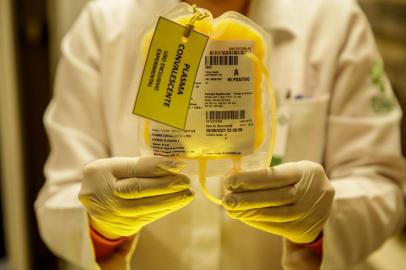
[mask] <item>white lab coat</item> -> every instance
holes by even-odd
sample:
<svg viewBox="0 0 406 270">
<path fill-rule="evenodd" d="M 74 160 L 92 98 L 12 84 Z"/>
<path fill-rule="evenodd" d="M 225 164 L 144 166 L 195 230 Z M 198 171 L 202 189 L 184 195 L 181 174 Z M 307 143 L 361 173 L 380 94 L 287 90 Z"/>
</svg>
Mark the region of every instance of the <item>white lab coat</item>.
<svg viewBox="0 0 406 270">
<path fill-rule="evenodd" d="M 103 268 L 118 269 L 126 265 L 139 270 L 168 269 L 184 270 L 199 269 L 318 269 L 347 269 L 361 261 L 404 225 L 404 208 L 400 185 L 405 179 L 405 169 L 400 150 L 399 123 L 401 112 L 398 106 L 386 113 L 373 112 L 370 99 L 378 93 L 378 88 L 372 84 L 370 73 L 374 64 L 381 60 L 366 18 L 355 3 L 349 0 L 263 0 L 251 2 L 249 16 L 272 35 L 271 74 L 277 92 L 281 97 L 289 90 L 293 96 L 302 94 L 308 98 L 287 100 L 285 104 L 290 112 L 289 128 L 286 137 L 285 161 L 310 160 L 322 163 L 336 191 L 331 214 L 325 227 L 323 244 L 324 256 L 321 260 L 305 247 L 288 242 L 277 236 L 254 229 L 236 220 L 229 219 L 222 208 L 209 202 L 201 193 L 196 180 L 192 184 L 197 192 L 195 200 L 188 206 L 147 226 L 133 239 L 129 239 L 118 252 L 101 263 Z M 162 12 L 172 7 L 178 1 L 138 0 L 93 1 L 87 6 L 62 43 L 62 56 L 57 73 L 54 97 L 47 110 L 44 119 L 51 145 L 51 153 L 45 167 L 46 181 L 35 204 L 41 237 L 55 254 L 87 269 L 98 269 L 89 235 L 87 213 L 77 198 L 81 183 L 83 165 L 97 159 L 114 156 L 139 156 L 136 135 L 137 119 L 131 112 L 136 93 L 141 66 L 135 64 L 140 56 L 136 48 L 145 27 L 151 25 Z M 208 181 L 210 189 L 219 196 L 221 188 L 220 181 Z M 390 86 L 384 76 L 386 93 L 392 97 Z"/>
</svg>

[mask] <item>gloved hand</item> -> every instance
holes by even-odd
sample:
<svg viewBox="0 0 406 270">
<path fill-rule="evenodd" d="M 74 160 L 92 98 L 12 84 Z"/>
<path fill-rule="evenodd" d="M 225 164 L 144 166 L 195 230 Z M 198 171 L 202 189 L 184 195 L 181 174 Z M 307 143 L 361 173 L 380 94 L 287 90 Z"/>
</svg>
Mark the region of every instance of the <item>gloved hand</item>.
<svg viewBox="0 0 406 270">
<path fill-rule="evenodd" d="M 223 205 L 230 217 L 237 219 L 255 228 L 284 237 L 295 243 L 310 243 L 318 237 L 329 214 L 335 192 L 326 175 L 322 166 L 316 163 L 308 161 L 301 161 L 281 165 L 265 169 L 237 173 L 225 178 L 225 186 L 230 192 L 223 198 Z"/>
<path fill-rule="evenodd" d="M 87 210 L 90 217 L 90 223 L 92 227 L 106 238 L 114 239 L 135 234 L 145 225 L 185 206 L 193 200 L 193 194 L 189 187 L 189 179 L 184 175 L 178 173 L 183 167 L 183 163 L 163 157 L 143 157 L 141 158 L 110 158 L 97 160 L 85 167 L 81 189 L 79 195 L 80 200 Z"/>
</svg>

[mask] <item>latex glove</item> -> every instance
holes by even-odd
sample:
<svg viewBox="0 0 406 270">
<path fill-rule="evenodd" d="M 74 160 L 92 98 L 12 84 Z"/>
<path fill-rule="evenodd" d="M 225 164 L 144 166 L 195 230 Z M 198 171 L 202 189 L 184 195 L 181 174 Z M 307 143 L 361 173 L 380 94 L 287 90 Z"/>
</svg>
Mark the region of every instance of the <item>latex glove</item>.
<svg viewBox="0 0 406 270">
<path fill-rule="evenodd" d="M 141 158 L 111 158 L 98 160 L 85 167 L 79 198 L 81 202 L 88 211 L 91 225 L 94 229 L 107 238 L 114 239 L 135 234 L 145 225 L 185 206 L 193 200 L 193 194 L 189 187 L 189 180 L 187 176 L 177 173 L 185 166 L 181 162 L 162 157 L 143 157 Z"/>
<path fill-rule="evenodd" d="M 237 219 L 255 228 L 284 237 L 295 243 L 309 243 L 315 240 L 321 232 L 330 210 L 335 192 L 326 175 L 322 166 L 316 163 L 308 161 L 299 161 L 301 162 L 288 163 L 266 169 L 236 173 L 225 178 L 225 186 L 230 192 L 223 198 L 223 205 L 227 210 L 230 217 Z"/>
</svg>

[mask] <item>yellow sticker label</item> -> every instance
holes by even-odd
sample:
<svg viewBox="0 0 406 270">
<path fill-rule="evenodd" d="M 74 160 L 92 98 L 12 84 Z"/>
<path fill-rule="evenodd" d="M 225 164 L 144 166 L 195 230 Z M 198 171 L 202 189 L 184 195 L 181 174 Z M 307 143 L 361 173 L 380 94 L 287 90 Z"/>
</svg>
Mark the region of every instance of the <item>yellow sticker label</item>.
<svg viewBox="0 0 406 270">
<path fill-rule="evenodd" d="M 180 129 L 184 129 L 189 108 L 189 104 L 196 76 L 205 47 L 208 40 L 208 36 L 192 30 L 186 44 L 182 40 L 186 27 L 162 17 L 160 17 L 157 24 L 149 49 L 135 103 L 133 113 L 140 116 Z"/>
</svg>

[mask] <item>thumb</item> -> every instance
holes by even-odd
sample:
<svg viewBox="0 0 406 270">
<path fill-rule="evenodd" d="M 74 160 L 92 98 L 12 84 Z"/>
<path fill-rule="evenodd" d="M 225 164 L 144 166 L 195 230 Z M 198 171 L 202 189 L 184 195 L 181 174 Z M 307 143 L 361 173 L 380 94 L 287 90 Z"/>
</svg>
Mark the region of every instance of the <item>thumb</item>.
<svg viewBox="0 0 406 270">
<path fill-rule="evenodd" d="M 158 177 L 167 175 L 171 175 L 179 173 L 185 166 L 184 162 L 172 159 L 165 157 L 153 156 L 148 157 L 138 157 L 132 158 L 122 157 L 112 158 L 110 163 L 111 169 L 112 174 L 118 179 L 128 178 L 135 177 Z"/>
</svg>

